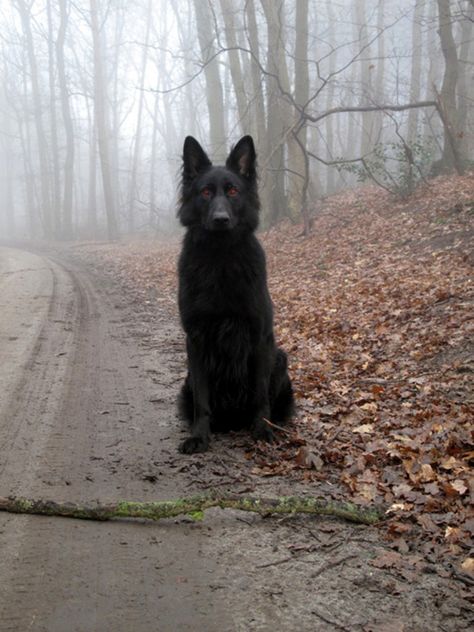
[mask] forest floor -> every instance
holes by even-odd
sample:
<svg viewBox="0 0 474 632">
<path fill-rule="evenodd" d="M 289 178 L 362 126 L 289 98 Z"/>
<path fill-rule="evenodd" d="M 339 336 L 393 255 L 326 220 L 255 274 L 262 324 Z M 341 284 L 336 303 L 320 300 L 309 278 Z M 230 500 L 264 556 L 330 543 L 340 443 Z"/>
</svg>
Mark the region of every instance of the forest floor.
<svg viewBox="0 0 474 632">
<path fill-rule="evenodd" d="M 40 256 L 4 270 L 5 275 L 48 268 L 56 279 L 48 313 L 29 368 L 34 392 L 13 416 L 14 424 L 0 424 L 3 452 L 1 492 L 71 500 L 162 499 L 214 488 L 259 495 L 300 494 L 387 505 L 389 520 L 378 527 L 348 525 L 335 520 L 294 517 L 280 520 L 211 509 L 201 524 L 182 520 L 156 525 L 116 522 L 104 525 L 30 516 L 0 516 L 0 546 L 10 552 L 1 561 L 0 611 L 6 630 L 290 630 L 385 632 L 457 631 L 470 628 L 474 619 L 472 601 L 474 578 L 472 496 L 472 443 L 474 351 L 473 339 L 474 183 L 472 176 L 434 179 L 403 202 L 370 187 L 328 198 L 316 208 L 310 237 L 304 237 L 300 226 L 284 223 L 259 236 L 266 250 L 278 341 L 288 351 L 298 408 L 295 420 L 273 445 L 254 444 L 247 432 L 215 437 L 208 453 L 183 457 L 176 448 L 186 430 L 175 414 L 175 399 L 185 371 L 184 344 L 176 309 L 176 264 L 180 239 L 44 247 Z M 34 399 L 51 376 L 38 373 L 52 356 L 67 387 L 53 413 Z M 64 321 L 65 340 L 59 339 L 50 324 Z M 13 307 L 8 341 L 17 340 Z M 24 418 L 49 420 L 29 427 Z M 20 606 L 26 590 L 28 606 Z"/>
</svg>

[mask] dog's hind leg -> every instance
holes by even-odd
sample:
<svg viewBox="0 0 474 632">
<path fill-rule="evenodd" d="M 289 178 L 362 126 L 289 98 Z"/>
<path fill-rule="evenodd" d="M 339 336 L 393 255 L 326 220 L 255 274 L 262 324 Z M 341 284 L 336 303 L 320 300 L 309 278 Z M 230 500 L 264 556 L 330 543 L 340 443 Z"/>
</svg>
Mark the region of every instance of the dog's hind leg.
<svg viewBox="0 0 474 632">
<path fill-rule="evenodd" d="M 194 419 L 194 405 L 190 374 L 188 372 L 178 397 L 178 408 L 179 416 L 183 419 L 187 420 L 191 425 Z"/>
<path fill-rule="evenodd" d="M 252 426 L 252 433 L 255 439 L 270 442 L 274 441 L 274 435 L 272 430 L 266 420 L 270 420 L 270 399 L 269 395 L 271 371 L 271 355 L 266 345 L 262 345 L 257 351 L 255 355 L 255 388 L 257 409 Z"/>
<path fill-rule="evenodd" d="M 271 421 L 280 424 L 287 422 L 294 412 L 294 399 L 292 385 L 287 370 L 287 357 L 285 353 L 282 349 L 277 349 L 277 353 L 271 379 L 270 391 Z"/>
</svg>

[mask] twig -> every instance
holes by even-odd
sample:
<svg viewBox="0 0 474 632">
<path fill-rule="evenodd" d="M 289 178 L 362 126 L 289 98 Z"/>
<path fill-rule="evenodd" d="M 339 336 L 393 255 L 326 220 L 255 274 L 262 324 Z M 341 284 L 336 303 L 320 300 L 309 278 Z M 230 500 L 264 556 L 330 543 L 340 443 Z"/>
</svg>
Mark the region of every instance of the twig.
<svg viewBox="0 0 474 632">
<path fill-rule="evenodd" d="M 350 554 L 345 556 L 331 562 L 324 563 L 310 575 L 312 579 L 318 576 L 322 573 L 343 563 L 346 561 L 357 557 L 357 554 Z"/>
<path fill-rule="evenodd" d="M 345 520 L 370 525 L 385 520 L 385 509 L 379 506 L 363 507 L 347 502 L 338 502 L 317 498 L 296 496 L 272 498 L 261 498 L 213 492 L 205 494 L 171 500 L 148 502 L 119 501 L 111 504 L 79 504 L 49 500 L 38 500 L 12 497 L 0 498 L 0 510 L 13 513 L 36 514 L 103 521 L 115 518 L 141 518 L 156 520 L 190 514 L 194 519 L 201 519 L 205 510 L 212 507 L 229 508 L 252 512 L 266 516 L 270 514 L 308 514 L 334 516 Z"/>
<path fill-rule="evenodd" d="M 263 421 L 269 425 L 269 426 L 278 430 L 288 435 L 292 434 L 291 433 L 290 431 L 272 422 L 266 418 L 263 418 Z"/>
<path fill-rule="evenodd" d="M 255 567 L 260 569 L 265 568 L 272 566 L 274 566 L 285 563 L 294 559 L 296 559 L 292 556 L 288 556 L 290 557 L 283 558 L 276 561 L 258 565 Z"/>
</svg>

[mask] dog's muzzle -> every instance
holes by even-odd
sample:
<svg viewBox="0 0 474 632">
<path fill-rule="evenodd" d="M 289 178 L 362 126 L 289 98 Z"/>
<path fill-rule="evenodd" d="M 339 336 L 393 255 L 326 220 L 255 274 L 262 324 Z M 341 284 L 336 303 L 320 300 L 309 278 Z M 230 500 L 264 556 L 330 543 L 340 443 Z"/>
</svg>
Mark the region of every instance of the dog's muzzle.
<svg viewBox="0 0 474 632">
<path fill-rule="evenodd" d="M 232 219 L 232 215 L 230 210 L 227 204 L 223 203 L 216 203 L 210 210 L 210 215 L 209 219 L 208 226 L 211 230 L 226 230 L 231 229 L 233 224 Z"/>
</svg>

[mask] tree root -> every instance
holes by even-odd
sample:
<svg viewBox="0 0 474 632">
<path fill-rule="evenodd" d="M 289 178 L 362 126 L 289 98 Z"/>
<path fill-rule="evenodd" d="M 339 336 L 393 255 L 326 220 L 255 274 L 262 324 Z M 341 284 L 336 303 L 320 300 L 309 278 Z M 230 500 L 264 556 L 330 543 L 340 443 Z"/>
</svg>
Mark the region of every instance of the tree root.
<svg viewBox="0 0 474 632">
<path fill-rule="evenodd" d="M 265 516 L 272 514 L 310 514 L 332 516 L 353 522 L 370 525 L 383 521 L 386 513 L 382 507 L 365 508 L 348 502 L 336 502 L 313 498 L 297 497 L 259 498 L 217 493 L 208 493 L 189 497 L 165 501 L 143 502 L 120 501 L 110 504 L 78 504 L 66 502 L 57 502 L 50 500 L 35 500 L 18 497 L 0 498 L 0 510 L 13 513 L 36 514 L 103 521 L 115 518 L 141 518 L 156 520 L 184 515 L 188 515 L 196 519 L 201 519 L 205 510 L 212 507 L 231 508 L 258 513 Z"/>
</svg>

